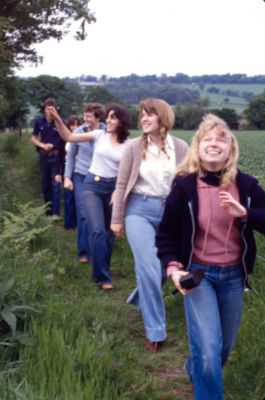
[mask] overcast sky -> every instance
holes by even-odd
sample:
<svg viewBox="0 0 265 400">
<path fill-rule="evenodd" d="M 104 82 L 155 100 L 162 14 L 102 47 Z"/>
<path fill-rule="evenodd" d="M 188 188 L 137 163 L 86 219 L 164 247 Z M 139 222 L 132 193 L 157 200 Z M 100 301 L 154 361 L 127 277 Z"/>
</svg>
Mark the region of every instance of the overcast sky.
<svg viewBox="0 0 265 400">
<path fill-rule="evenodd" d="M 105 75 L 114 77 L 125 76 L 134 73 L 138 75 L 160 74 L 174 75 L 181 72 L 190 75 L 237 73 L 243 73 L 251 76 L 265 73 L 265 0 L 260 0 L 91 0 L 90 5 L 98 21 L 88 26 L 88 36 L 85 42 L 77 42 L 69 35 L 60 42 L 49 40 L 37 46 L 38 51 L 44 58 L 43 63 L 36 68 L 27 64 L 16 74 L 20 76 L 31 77 L 46 74 L 61 77 L 75 77 L 83 75 L 93 75 L 99 77 Z"/>
</svg>

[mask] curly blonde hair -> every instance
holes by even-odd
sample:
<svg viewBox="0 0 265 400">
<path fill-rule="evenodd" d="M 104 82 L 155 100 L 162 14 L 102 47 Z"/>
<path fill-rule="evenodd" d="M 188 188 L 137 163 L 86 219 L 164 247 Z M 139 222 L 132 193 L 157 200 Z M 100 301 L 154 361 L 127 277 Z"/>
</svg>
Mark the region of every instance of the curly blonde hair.
<svg viewBox="0 0 265 400">
<path fill-rule="evenodd" d="M 173 127 L 175 119 L 175 115 L 173 110 L 171 106 L 165 101 L 161 99 L 155 98 L 147 98 L 140 103 L 139 121 L 138 122 L 139 127 L 141 130 L 141 122 L 142 112 L 144 111 L 148 114 L 154 114 L 158 116 L 158 122 L 160 127 L 159 131 L 161 143 L 161 149 L 166 155 L 166 137 L 169 130 Z M 142 141 L 143 147 L 143 151 L 142 158 L 145 159 L 145 157 L 148 145 L 148 134 L 143 132 Z"/>
<path fill-rule="evenodd" d="M 216 129 L 219 135 L 223 137 L 228 137 L 231 141 L 231 148 L 229 156 L 221 172 L 220 181 L 220 186 L 223 188 L 227 188 L 235 179 L 237 172 L 237 163 L 239 155 L 239 151 L 238 144 L 237 140 L 235 136 L 231 131 L 225 121 L 219 117 L 213 114 L 209 113 L 204 116 L 195 134 L 192 139 L 189 151 L 181 167 L 177 171 L 177 175 L 186 175 L 192 173 L 196 173 L 200 177 L 205 176 L 205 172 L 202 166 L 201 161 L 199 155 L 199 146 L 200 142 L 207 132 L 213 129 Z"/>
</svg>

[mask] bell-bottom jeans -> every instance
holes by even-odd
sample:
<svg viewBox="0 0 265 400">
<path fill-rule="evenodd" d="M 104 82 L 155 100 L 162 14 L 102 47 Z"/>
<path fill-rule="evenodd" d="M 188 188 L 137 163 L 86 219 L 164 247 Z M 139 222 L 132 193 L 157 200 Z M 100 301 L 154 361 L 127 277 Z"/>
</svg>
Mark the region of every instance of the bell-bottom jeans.
<svg viewBox="0 0 265 400">
<path fill-rule="evenodd" d="M 114 234 L 110 228 L 111 214 L 112 208 L 110 204 L 111 196 L 115 188 L 116 178 L 100 178 L 90 173 L 88 173 L 84 181 L 83 188 L 84 204 L 84 208 L 90 232 L 90 245 L 92 256 L 92 261 L 93 271 L 92 278 L 95 283 L 99 285 L 106 283 L 111 283 L 112 279 L 110 269 L 110 264 L 114 241 Z"/>
<path fill-rule="evenodd" d="M 90 232 L 88 227 L 88 223 L 86 218 L 85 205 L 85 195 L 83 190 L 84 186 L 83 186 L 86 175 L 78 173 L 73 173 L 74 192 L 76 209 L 77 229 L 77 239 L 78 257 L 81 258 L 81 257 L 90 258 L 91 257 L 90 242 Z"/>
<path fill-rule="evenodd" d="M 142 316 L 147 339 L 153 342 L 157 342 L 165 340 L 167 335 L 166 330 L 166 316 L 162 290 L 163 276 L 161 264 L 157 256 L 157 249 L 155 245 L 155 237 L 162 214 L 164 206 L 164 199 L 160 198 L 135 194 L 131 194 L 128 202 L 125 219 L 126 229 L 126 233 L 134 258 L 135 263 L 136 287 L 127 300 L 127 303 L 135 305 L 140 311 Z"/>
</svg>

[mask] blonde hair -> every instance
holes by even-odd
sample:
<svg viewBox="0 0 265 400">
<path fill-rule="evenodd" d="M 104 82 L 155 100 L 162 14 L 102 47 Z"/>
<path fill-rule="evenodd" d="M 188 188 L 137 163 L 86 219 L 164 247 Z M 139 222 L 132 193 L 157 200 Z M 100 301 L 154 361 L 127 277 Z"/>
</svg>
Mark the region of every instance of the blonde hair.
<svg viewBox="0 0 265 400">
<path fill-rule="evenodd" d="M 200 142 L 207 132 L 215 128 L 220 136 L 230 138 L 231 142 L 231 149 L 227 160 L 222 170 L 220 180 L 220 184 L 222 188 L 227 188 L 235 179 L 237 172 L 237 163 L 239 155 L 239 150 L 237 140 L 234 134 L 232 133 L 227 124 L 224 120 L 213 114 L 209 113 L 204 116 L 195 134 L 192 139 L 189 152 L 184 161 L 182 165 L 177 171 L 177 175 L 186 175 L 192 173 L 196 173 L 199 177 L 203 177 L 205 173 L 204 169 L 203 169 L 199 155 L 199 146 Z"/>
<path fill-rule="evenodd" d="M 161 99 L 155 98 L 147 98 L 140 103 L 140 108 L 138 125 L 141 129 L 141 122 L 142 112 L 144 111 L 148 114 L 154 114 L 158 116 L 158 122 L 160 127 L 159 131 L 161 142 L 161 150 L 166 154 L 165 142 L 166 140 L 167 132 L 173 127 L 175 119 L 175 115 L 173 110 L 171 106 L 165 101 Z M 148 145 L 148 133 L 143 133 L 142 141 L 143 145 L 143 153 L 142 158 L 145 159 L 145 156 Z"/>
</svg>

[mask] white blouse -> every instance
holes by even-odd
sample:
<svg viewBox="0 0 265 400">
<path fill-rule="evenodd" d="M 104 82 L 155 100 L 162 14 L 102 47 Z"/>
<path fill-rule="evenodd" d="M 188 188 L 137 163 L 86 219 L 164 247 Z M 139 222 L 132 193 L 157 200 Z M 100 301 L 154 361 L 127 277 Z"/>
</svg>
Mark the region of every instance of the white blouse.
<svg viewBox="0 0 265 400">
<path fill-rule="evenodd" d="M 108 178 L 116 178 L 118 173 L 119 164 L 122 156 L 129 142 L 129 138 L 123 143 L 116 146 L 113 146 L 110 140 L 110 135 L 104 130 L 93 130 L 93 140 L 94 138 L 93 146 L 94 148 L 93 155 L 89 171 L 90 172 L 101 177 Z"/>
<path fill-rule="evenodd" d="M 169 193 L 171 185 L 176 173 L 176 160 L 174 147 L 174 143 L 172 138 L 168 133 L 165 144 L 166 154 L 157 147 L 151 140 L 148 135 L 148 145 L 145 159 L 141 163 L 139 176 L 134 188 L 133 192 L 136 193 L 145 195 L 165 198 Z"/>
</svg>

